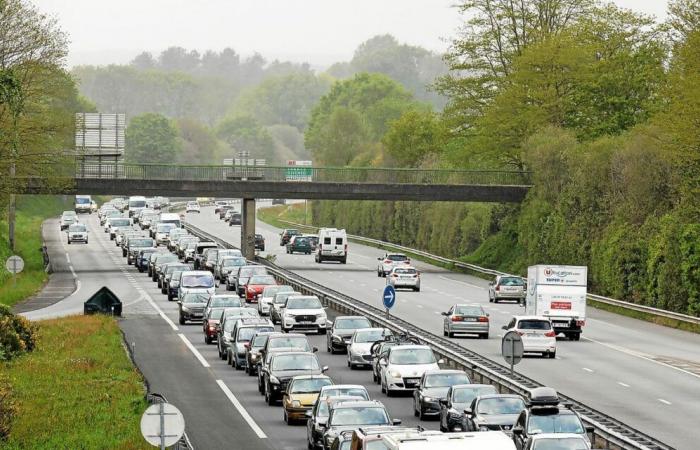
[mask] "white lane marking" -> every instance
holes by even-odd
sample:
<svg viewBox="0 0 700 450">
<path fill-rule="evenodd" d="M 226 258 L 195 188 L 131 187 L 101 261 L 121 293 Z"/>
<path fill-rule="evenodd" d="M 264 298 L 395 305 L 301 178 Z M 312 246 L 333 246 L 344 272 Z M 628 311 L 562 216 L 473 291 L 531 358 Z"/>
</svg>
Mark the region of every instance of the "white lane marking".
<svg viewBox="0 0 700 450">
<path fill-rule="evenodd" d="M 660 398 L 657 399 L 657 400 L 662 403 L 668 405 L 672 405 L 672 403 L 664 399 Z"/>
<path fill-rule="evenodd" d="M 418 304 L 414 305 L 418 308 L 421 308 L 422 310 L 423 306 L 423 305 Z"/>
<path fill-rule="evenodd" d="M 152 298 L 148 293 L 144 293 L 145 298 L 158 313 L 171 327 L 174 331 L 178 331 L 178 327 L 172 322 L 158 306 Z"/>
<path fill-rule="evenodd" d="M 266 435 L 253 419 L 231 391 L 225 384 L 222 380 L 218 379 L 216 382 L 222 390 L 226 396 L 232 403 L 239 413 L 244 419 L 260 439 L 265 439 L 268 437 Z"/>
<path fill-rule="evenodd" d="M 68 252 L 65 253 L 66 259 L 68 264 L 71 264 L 70 257 Z"/>
<path fill-rule="evenodd" d="M 209 368 L 211 366 L 210 365 L 197 349 L 196 349 L 183 333 L 178 333 L 178 335 L 185 344 L 205 368 Z"/>
<path fill-rule="evenodd" d="M 700 379 L 700 374 L 696 374 L 663 362 L 655 360 L 632 350 L 621 347 L 614 345 L 605 343 L 586 337 L 582 337 L 583 340 L 586 340 L 603 346 L 626 354 L 632 356 L 649 361 L 650 362 L 687 374 Z"/>
<path fill-rule="evenodd" d="M 434 314 L 439 315 L 442 313 L 439 311 L 434 311 Z"/>
<path fill-rule="evenodd" d="M 75 271 L 72 265 L 69 265 L 70 270 L 74 279 L 77 279 L 77 276 Z"/>
<path fill-rule="evenodd" d="M 582 369 L 587 372 L 592 373 L 595 371 L 589 368 L 583 367 Z"/>
<path fill-rule="evenodd" d="M 473 284 L 459 280 L 457 280 L 447 277 L 441 275 L 438 277 L 444 280 L 450 281 L 463 284 L 471 287 L 483 290 L 486 290 L 486 288 Z"/>
<path fill-rule="evenodd" d="M 630 387 L 630 385 L 620 381 L 618 381 L 617 384 L 623 387 L 628 388 Z"/>
</svg>

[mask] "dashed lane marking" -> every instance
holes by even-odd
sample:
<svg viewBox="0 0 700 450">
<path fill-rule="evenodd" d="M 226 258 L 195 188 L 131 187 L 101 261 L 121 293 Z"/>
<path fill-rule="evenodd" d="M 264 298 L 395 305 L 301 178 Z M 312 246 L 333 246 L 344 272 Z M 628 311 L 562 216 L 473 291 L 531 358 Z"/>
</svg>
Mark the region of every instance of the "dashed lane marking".
<svg viewBox="0 0 700 450">
<path fill-rule="evenodd" d="M 183 333 L 177 333 L 180 338 L 195 356 L 204 367 L 209 369 L 210 365 L 207 361 L 201 354 L 193 345 L 187 338 Z"/>
<path fill-rule="evenodd" d="M 222 380 L 218 379 L 216 382 L 222 390 L 226 396 L 232 403 L 237 410 L 255 433 L 261 439 L 266 439 L 267 437 L 263 430 L 261 429 L 235 396 Z"/>
<path fill-rule="evenodd" d="M 662 403 L 668 405 L 672 405 L 672 403 L 664 399 L 660 398 L 657 399 L 657 400 Z"/>
<path fill-rule="evenodd" d="M 595 371 L 589 368 L 583 367 L 582 369 L 587 372 L 589 373 L 593 373 Z"/>
<path fill-rule="evenodd" d="M 617 384 L 623 387 L 628 388 L 630 387 L 630 385 L 620 381 L 618 381 Z"/>
</svg>

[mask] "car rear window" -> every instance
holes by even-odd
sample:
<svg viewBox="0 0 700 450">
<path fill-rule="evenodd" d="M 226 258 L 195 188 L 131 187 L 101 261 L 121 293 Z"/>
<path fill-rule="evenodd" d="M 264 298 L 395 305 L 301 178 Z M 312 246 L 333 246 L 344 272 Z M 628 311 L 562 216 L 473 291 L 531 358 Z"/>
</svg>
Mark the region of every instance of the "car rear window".
<svg viewBox="0 0 700 450">
<path fill-rule="evenodd" d="M 249 284 L 254 285 L 271 285 L 276 284 L 275 278 L 269 275 L 255 275 L 255 276 L 250 277 Z"/>
<path fill-rule="evenodd" d="M 503 277 L 505 278 L 501 278 L 499 284 L 502 286 L 523 286 L 525 285 L 524 281 L 520 278 L 516 277 Z"/>
<path fill-rule="evenodd" d="M 480 306 L 456 306 L 454 313 L 458 315 L 475 316 L 481 316 L 485 314 Z"/>
<path fill-rule="evenodd" d="M 416 269 L 410 268 L 396 268 L 395 270 L 394 268 L 394 273 L 397 274 L 412 275 L 417 273 Z"/>
<path fill-rule="evenodd" d="M 399 254 L 390 254 L 392 255 L 387 255 L 387 259 L 392 260 L 390 261 L 398 262 L 407 261 L 408 259 L 409 258 L 405 255 Z"/>
<path fill-rule="evenodd" d="M 530 330 L 547 330 L 551 329 L 551 325 L 549 321 L 541 320 L 528 319 L 519 321 L 517 328 L 521 329 Z"/>
</svg>

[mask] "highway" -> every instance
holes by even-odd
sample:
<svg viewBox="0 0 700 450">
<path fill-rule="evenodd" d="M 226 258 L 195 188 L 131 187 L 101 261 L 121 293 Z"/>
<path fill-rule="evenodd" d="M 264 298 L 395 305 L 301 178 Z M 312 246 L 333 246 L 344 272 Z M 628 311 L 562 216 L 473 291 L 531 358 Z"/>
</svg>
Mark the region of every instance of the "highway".
<svg viewBox="0 0 700 450">
<path fill-rule="evenodd" d="M 78 290 L 65 300 L 43 309 L 24 314 L 32 320 L 82 312 L 82 303 L 102 285 L 110 287 L 124 302 L 124 317 L 120 322 L 140 368 L 150 383 L 151 391 L 162 393 L 182 410 L 187 421 L 187 430 L 195 448 L 214 448 L 245 441 L 245 448 L 301 449 L 305 447 L 305 427 L 284 425 L 281 407 L 268 407 L 257 392 L 254 379 L 232 369 L 219 359 L 214 346 L 204 344 L 200 324 L 177 325 L 177 305 L 167 300 L 145 274 L 140 274 L 122 258 L 121 252 L 101 229 L 94 216 L 83 216 L 91 231 L 89 245 L 66 245 L 63 236 L 63 248 L 76 274 Z M 559 341 L 557 360 L 526 358 L 516 369 L 521 372 L 617 418 L 680 449 L 696 448 L 695 422 L 700 415 L 700 336 L 674 330 L 590 309 L 589 319 L 581 342 Z M 440 313 L 456 302 L 480 302 L 491 313 L 492 335 L 488 341 L 457 337 L 462 345 L 500 362 L 500 326 L 521 309 L 517 305 L 487 303 L 487 281 L 416 262 L 423 275 L 421 293 L 399 291 L 397 307 L 391 312 L 438 334 L 442 326 Z M 376 306 L 385 280 L 376 276 L 376 261 L 383 251 L 351 243 L 348 264 L 315 264 L 311 255 L 287 255 L 279 244 L 278 230 L 258 222 L 258 231 L 265 235 L 268 253 L 276 255 L 278 264 L 308 278 Z M 393 417 L 402 419 L 406 425 L 418 424 L 411 414 L 411 398 L 387 398 L 371 380 L 371 372 L 347 370 L 344 356 L 325 353 L 325 336 L 309 336 L 310 342 L 318 348 L 321 362 L 331 367 L 329 374 L 337 383 L 361 383 L 368 387 L 372 396 L 385 403 Z M 189 214 L 187 221 L 236 245 L 240 238 L 240 227 L 230 227 L 213 215 L 213 209 L 204 207 L 201 214 Z M 437 421 L 422 422 L 426 428 L 437 429 Z"/>
</svg>

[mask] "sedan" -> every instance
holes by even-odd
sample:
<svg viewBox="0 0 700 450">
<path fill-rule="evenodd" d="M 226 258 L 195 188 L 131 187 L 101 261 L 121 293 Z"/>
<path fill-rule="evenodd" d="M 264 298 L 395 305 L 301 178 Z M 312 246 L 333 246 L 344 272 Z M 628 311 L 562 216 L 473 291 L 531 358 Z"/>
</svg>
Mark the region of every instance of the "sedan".
<svg viewBox="0 0 700 450">
<path fill-rule="evenodd" d="M 268 315 L 270 314 L 271 307 L 275 294 L 282 292 L 290 292 L 290 293 L 294 291 L 292 287 L 288 285 L 271 285 L 264 288 L 260 297 L 258 301 L 258 311 L 261 316 Z"/>
<path fill-rule="evenodd" d="M 320 390 L 325 386 L 332 385 L 333 381 L 327 375 L 302 375 L 293 377 L 282 397 L 282 403 L 284 411 L 283 416 L 284 421 L 289 425 L 300 422 L 305 422 L 307 418 L 307 413 L 317 401 Z"/>
<path fill-rule="evenodd" d="M 344 352 L 351 339 L 352 336 L 356 329 L 371 328 L 372 325 L 369 320 L 363 316 L 338 316 L 332 324 L 330 332 L 327 338 L 327 351 L 330 353 L 334 353 L 337 351 Z"/>
<path fill-rule="evenodd" d="M 265 399 L 268 405 L 274 405 L 277 400 L 281 398 L 292 378 L 299 375 L 320 375 L 328 370 L 327 366 L 321 366 L 316 355 L 309 352 L 285 352 L 272 356 L 264 381 L 265 385 Z"/>
<path fill-rule="evenodd" d="M 458 304 L 452 306 L 448 311 L 441 314 L 444 316 L 443 325 L 443 332 L 444 336 L 454 337 L 456 333 L 476 334 L 479 338 L 488 339 L 490 323 L 489 316 L 479 304 Z"/>
<path fill-rule="evenodd" d="M 203 326 L 204 340 L 206 345 L 212 344 L 213 340 L 216 339 L 217 333 L 217 328 L 222 313 L 224 309 L 223 307 L 216 307 L 208 310 L 208 313 L 205 314 L 203 322 Z"/>
<path fill-rule="evenodd" d="M 400 425 L 402 420 L 396 419 L 391 419 L 384 405 L 380 402 L 376 400 L 364 401 L 366 400 L 358 400 L 356 401 L 346 401 L 333 404 L 330 409 L 326 429 L 323 435 L 323 443 L 325 449 L 329 449 L 332 443 L 341 432 L 346 430 L 350 427 L 355 428 L 371 426 L 396 425 Z"/>
<path fill-rule="evenodd" d="M 473 400 L 470 408 L 465 409 L 466 420 L 469 431 L 486 431 L 493 430 L 506 431 L 509 435 L 521 411 L 525 410 L 525 403 L 520 395 L 504 394 L 489 395 L 479 396 Z"/>
<path fill-rule="evenodd" d="M 362 328 L 354 331 L 347 346 L 347 365 L 352 369 L 364 366 L 371 366 L 373 359 L 371 349 L 374 343 L 378 341 L 383 341 L 386 336 L 391 334 L 390 330 L 383 328 Z"/>
<path fill-rule="evenodd" d="M 516 332 L 521 336 L 525 353 L 538 353 L 551 358 L 556 358 L 556 334 L 549 319 L 545 317 L 535 316 L 516 316 L 506 325 L 502 327 L 503 330 Z"/>
<path fill-rule="evenodd" d="M 444 432 L 460 432 L 468 429 L 464 412 L 465 409 L 469 408 L 473 400 L 477 397 L 483 395 L 497 394 L 495 386 L 488 384 L 466 384 L 462 385 L 456 385 L 449 388 L 445 399 L 440 399 L 440 430 Z"/>
<path fill-rule="evenodd" d="M 204 319 L 203 318 L 204 309 L 209 296 L 207 293 L 185 293 L 178 302 L 179 316 L 179 321 L 180 325 L 184 325 L 188 321 Z"/>
<path fill-rule="evenodd" d="M 377 273 L 378 277 L 386 277 L 395 267 L 400 266 L 407 266 L 411 264 L 410 258 L 404 254 L 400 253 L 387 253 L 382 257 L 378 259 Z"/>
</svg>

